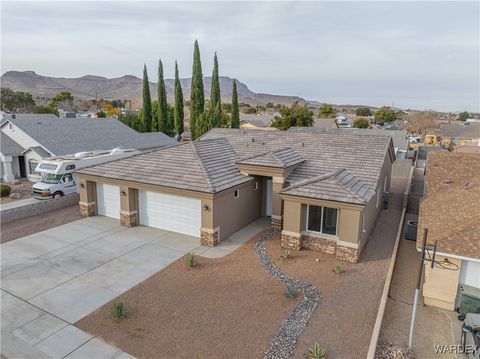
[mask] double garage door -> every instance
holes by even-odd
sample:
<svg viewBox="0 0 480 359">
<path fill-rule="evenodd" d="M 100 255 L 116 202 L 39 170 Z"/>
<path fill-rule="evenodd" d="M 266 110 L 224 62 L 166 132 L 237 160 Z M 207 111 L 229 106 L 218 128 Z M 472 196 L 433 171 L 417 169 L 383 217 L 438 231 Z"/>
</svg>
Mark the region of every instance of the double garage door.
<svg viewBox="0 0 480 359">
<path fill-rule="evenodd" d="M 201 200 L 190 198 L 154 192 L 139 190 L 139 201 L 138 206 L 139 224 L 198 237 L 200 236 L 201 218 Z M 97 192 L 98 214 L 114 218 L 120 218 L 120 191 L 118 186 L 109 185 L 97 183 Z"/>
</svg>

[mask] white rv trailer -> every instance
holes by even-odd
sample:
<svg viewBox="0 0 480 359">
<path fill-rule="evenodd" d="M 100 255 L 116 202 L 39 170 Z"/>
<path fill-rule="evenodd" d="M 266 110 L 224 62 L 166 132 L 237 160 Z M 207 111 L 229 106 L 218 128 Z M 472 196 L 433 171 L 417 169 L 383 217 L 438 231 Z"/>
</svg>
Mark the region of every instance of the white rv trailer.
<svg viewBox="0 0 480 359">
<path fill-rule="evenodd" d="M 36 171 L 42 173 L 42 180 L 33 185 L 33 196 L 38 199 L 46 199 L 59 197 L 79 192 L 79 183 L 78 178 L 74 172 L 76 170 L 136 155 L 142 153 L 134 149 L 115 148 L 110 151 L 81 152 L 71 155 L 66 155 L 48 158 L 43 160 L 37 165 Z"/>
</svg>

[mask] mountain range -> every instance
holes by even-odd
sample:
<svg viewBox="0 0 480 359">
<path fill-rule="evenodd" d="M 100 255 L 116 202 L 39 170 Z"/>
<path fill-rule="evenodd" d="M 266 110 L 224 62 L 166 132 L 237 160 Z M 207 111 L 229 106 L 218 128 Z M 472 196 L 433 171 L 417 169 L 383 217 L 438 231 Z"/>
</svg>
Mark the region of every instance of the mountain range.
<svg viewBox="0 0 480 359">
<path fill-rule="evenodd" d="M 2 87 L 6 87 L 16 91 L 30 92 L 35 97 L 44 97 L 49 98 L 62 91 L 69 91 L 75 98 L 86 100 L 98 98 L 109 99 L 131 100 L 133 109 L 141 107 L 142 99 L 142 79 L 132 75 L 127 75 L 117 78 L 109 78 L 91 75 L 87 75 L 77 78 L 52 77 L 39 75 L 33 71 L 8 71 L 2 75 L 0 79 Z M 237 89 L 239 101 L 253 105 L 271 103 L 288 105 L 297 101 L 301 103 L 309 103 L 305 99 L 295 96 L 286 96 L 260 93 L 256 93 L 249 89 L 247 85 L 237 80 Z M 233 79 L 225 76 L 219 76 L 222 101 L 231 102 L 232 87 Z M 189 100 L 191 78 L 182 78 L 181 83 L 185 100 Z M 174 79 L 165 79 L 168 100 L 173 102 L 174 84 Z M 206 98 L 210 96 L 211 77 L 204 77 L 204 85 Z M 150 88 L 152 99 L 157 97 L 157 84 L 150 81 Z"/>
</svg>

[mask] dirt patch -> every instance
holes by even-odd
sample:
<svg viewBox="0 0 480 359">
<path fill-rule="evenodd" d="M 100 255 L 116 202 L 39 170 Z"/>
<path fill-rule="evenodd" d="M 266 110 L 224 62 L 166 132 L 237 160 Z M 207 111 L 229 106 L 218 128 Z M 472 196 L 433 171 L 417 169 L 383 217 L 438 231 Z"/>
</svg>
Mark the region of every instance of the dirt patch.
<svg viewBox="0 0 480 359">
<path fill-rule="evenodd" d="M 6 185 L 10 186 L 11 190 L 10 194 L 17 193 L 21 196 L 20 197 L 16 199 L 15 198 L 5 197 L 0 197 L 0 204 L 8 203 L 11 202 L 15 201 L 19 199 L 25 199 L 30 198 L 33 196 L 32 191 L 33 182 L 31 182 L 27 180 L 22 180 L 17 183 L 13 184 L 9 183 L 6 183 Z"/>
<path fill-rule="evenodd" d="M 416 251 L 416 242 L 403 239 L 402 235 L 397 256 L 395 268 L 380 335 L 381 340 L 405 347 L 408 342 L 408 337 L 413 305 L 413 301 L 420 254 Z M 433 359 L 438 357 L 434 350 L 434 345 L 445 345 L 454 344 L 451 335 L 451 326 L 447 317 L 437 309 L 429 306 L 423 306 L 422 296 L 420 296 L 420 303 L 418 307 L 414 332 L 413 350 L 417 358 Z M 453 354 L 444 353 L 441 358 L 454 358 Z M 416 220 L 416 216 L 409 214 L 406 219 Z"/>
<path fill-rule="evenodd" d="M 35 233 L 59 226 L 82 218 L 80 214 L 80 210 L 78 205 L 73 206 L 60 209 L 46 212 L 43 214 L 33 216 L 19 220 L 7 223 L 1 225 L 1 232 L 0 239 L 1 243 L 7 242 L 19 238 Z"/>
<path fill-rule="evenodd" d="M 113 319 L 110 314 L 112 302 L 107 304 L 77 323 L 78 327 L 109 342 L 123 350 L 139 358 L 257 358 L 263 355 L 284 318 L 291 312 L 300 299 L 292 300 L 285 297 L 284 293 L 285 287 L 278 281 L 268 276 L 253 252 L 253 245 L 257 236 L 229 255 L 219 259 L 199 258 L 199 265 L 191 270 L 187 268 L 183 258 L 136 286 L 119 297 L 126 305 L 128 312 L 127 318 L 119 321 Z"/>
</svg>

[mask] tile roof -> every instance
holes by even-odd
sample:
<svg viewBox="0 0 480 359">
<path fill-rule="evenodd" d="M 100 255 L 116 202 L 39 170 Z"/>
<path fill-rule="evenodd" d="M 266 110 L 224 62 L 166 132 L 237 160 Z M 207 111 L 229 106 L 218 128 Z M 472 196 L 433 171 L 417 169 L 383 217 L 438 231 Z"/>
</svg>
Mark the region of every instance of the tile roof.
<svg viewBox="0 0 480 359">
<path fill-rule="evenodd" d="M 80 151 L 110 150 L 116 147 L 133 148 L 141 150 L 157 148 L 176 143 L 176 141 L 162 133 L 148 133 L 142 134 L 135 131 L 116 119 L 49 118 L 44 118 L 40 119 L 6 119 L 21 129 L 45 148 L 54 155 L 72 154 Z"/>
<path fill-rule="evenodd" d="M 17 155 L 21 154 L 24 150 L 25 149 L 8 136 L 2 132 L 1 131 L 0 144 L 0 152 L 4 155 Z"/>
<path fill-rule="evenodd" d="M 186 142 L 163 149 L 157 150 L 120 160 L 114 161 L 80 170 L 80 173 L 144 183 L 208 193 L 215 193 L 239 184 L 250 181 L 251 177 L 242 175 L 235 164 L 239 157 L 230 144 L 224 139 L 214 139 L 209 141 Z"/>
<path fill-rule="evenodd" d="M 428 134 L 432 134 L 439 135 L 443 137 L 452 138 L 458 138 L 469 139 L 480 138 L 480 123 L 474 123 L 464 124 L 452 123 L 448 124 L 443 125 L 442 124 L 440 128 L 436 128 L 429 131 Z"/>
<path fill-rule="evenodd" d="M 267 114 L 269 113 L 261 114 L 248 114 L 240 113 L 240 121 L 244 121 L 249 123 L 257 127 L 268 127 L 272 121 L 272 119 L 279 113 Z"/>
<path fill-rule="evenodd" d="M 390 136 L 379 136 L 375 142 L 370 137 L 343 133 L 293 133 L 282 131 L 268 131 L 244 129 L 225 129 L 217 128 L 210 131 L 195 142 L 191 142 L 80 170 L 81 173 L 177 188 L 210 193 L 214 193 L 251 180 L 251 178 L 240 173 L 236 163 L 246 163 L 249 159 L 257 163 L 265 163 L 270 166 L 272 162 L 263 162 L 268 158 L 273 160 L 281 166 L 298 165 L 286 179 L 292 186 L 307 180 L 328 174 L 340 170 L 346 170 L 350 173 L 344 177 L 339 173 L 331 180 L 345 192 L 341 198 L 356 203 L 368 197 L 370 190 L 375 191 L 384 162 L 389 150 L 393 151 Z M 313 193 L 312 196 L 328 195 L 328 188 L 321 187 L 322 193 Z M 326 186 L 327 180 L 321 186 Z"/>
<path fill-rule="evenodd" d="M 338 128 L 338 125 L 335 119 L 333 118 L 318 118 L 314 120 L 314 122 L 313 127 L 318 128 Z"/>
<path fill-rule="evenodd" d="M 313 126 L 315 127 L 292 127 L 287 131 L 292 132 L 323 132 L 321 131 L 330 132 L 349 133 L 359 135 L 369 135 L 378 136 L 380 135 L 391 136 L 392 138 L 394 148 L 397 148 L 401 150 L 408 150 L 408 141 L 406 137 L 408 131 L 404 130 L 386 130 L 375 128 L 370 129 L 350 128 L 322 128 Z"/>
<path fill-rule="evenodd" d="M 433 152 L 428 154 L 427 160 L 425 188 L 427 193 L 421 201 L 420 205 L 417 247 L 420 247 L 424 228 L 428 228 L 428 243 L 433 244 L 437 240 L 437 252 L 452 254 L 465 257 L 480 259 L 480 154 L 469 153 Z"/>
<path fill-rule="evenodd" d="M 281 193 L 292 195 L 319 199 L 361 204 L 367 204 L 375 194 L 375 190 L 363 182 L 348 171 L 344 169 L 340 169 L 333 172 L 300 182 L 293 186 L 290 186 L 282 190 Z"/>
<path fill-rule="evenodd" d="M 299 154 L 289 147 L 280 149 L 268 152 L 248 158 L 242 160 L 237 163 L 239 164 L 256 165 L 270 167 L 283 168 L 287 168 L 300 163 L 304 162 L 304 160 Z"/>
</svg>

